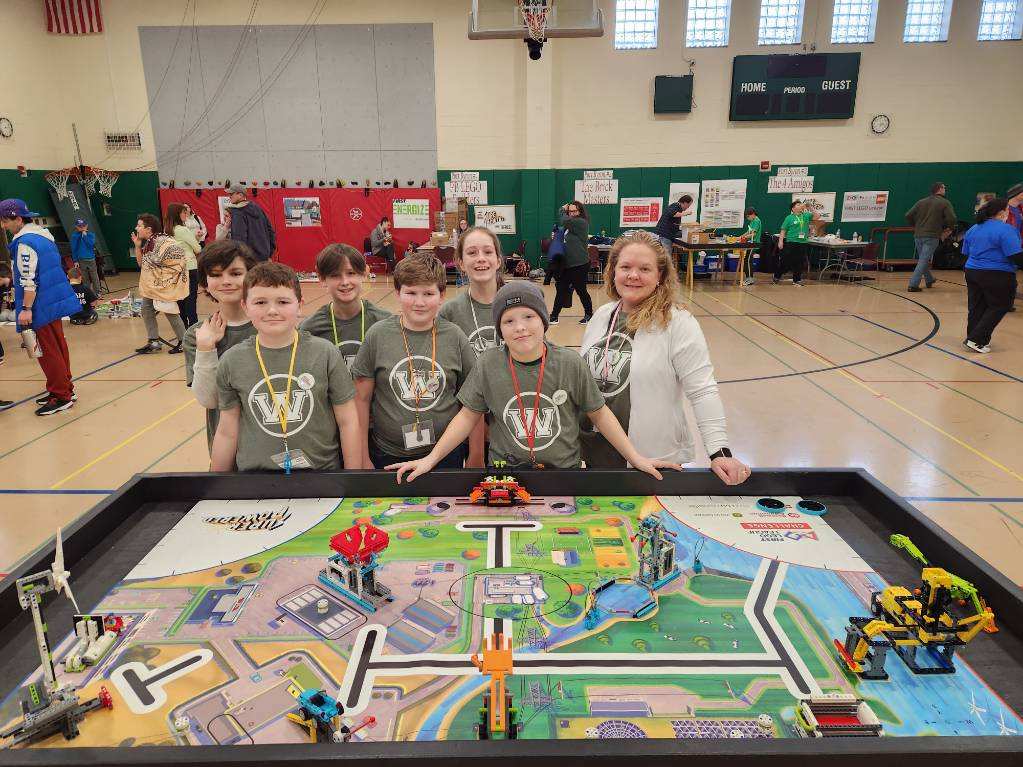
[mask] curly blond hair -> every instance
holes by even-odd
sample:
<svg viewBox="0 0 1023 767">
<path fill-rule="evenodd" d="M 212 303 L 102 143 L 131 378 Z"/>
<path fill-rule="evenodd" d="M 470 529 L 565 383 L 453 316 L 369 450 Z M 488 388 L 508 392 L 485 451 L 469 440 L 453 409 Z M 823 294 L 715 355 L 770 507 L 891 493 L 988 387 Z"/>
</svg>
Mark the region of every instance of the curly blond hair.
<svg viewBox="0 0 1023 767">
<path fill-rule="evenodd" d="M 665 250 L 659 239 L 648 232 L 642 230 L 629 232 L 619 237 L 612 246 L 604 272 L 604 284 L 606 292 L 613 300 L 622 300 L 614 284 L 614 273 L 622 251 L 630 245 L 639 245 L 647 247 L 655 254 L 658 273 L 658 285 L 654 292 L 633 312 L 629 314 L 626 327 L 628 331 L 634 333 L 640 330 L 660 330 L 668 327 L 673 308 L 685 308 L 680 299 L 680 285 L 677 270 L 673 259 Z"/>
</svg>

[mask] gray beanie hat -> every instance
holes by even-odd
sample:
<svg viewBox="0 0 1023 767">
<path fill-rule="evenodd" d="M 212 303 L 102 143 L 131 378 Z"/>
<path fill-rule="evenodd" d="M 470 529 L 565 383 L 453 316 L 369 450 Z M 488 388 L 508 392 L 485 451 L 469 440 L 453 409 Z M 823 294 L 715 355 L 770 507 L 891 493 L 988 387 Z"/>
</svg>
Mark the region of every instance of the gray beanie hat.
<svg viewBox="0 0 1023 767">
<path fill-rule="evenodd" d="M 1010 199 L 1018 195 L 1023 192 L 1023 182 L 1015 184 L 1007 191 L 1006 197 Z"/>
<path fill-rule="evenodd" d="M 228 192 L 232 194 L 235 193 L 247 194 L 248 189 L 245 185 L 236 182 L 230 185 L 227 189 Z"/>
<path fill-rule="evenodd" d="M 549 315 L 542 290 L 538 286 L 531 282 L 523 280 L 515 280 L 504 285 L 496 294 L 492 306 L 493 323 L 497 336 L 501 337 L 500 327 L 502 314 L 509 309 L 522 306 L 532 309 L 539 315 L 543 323 L 545 330 L 549 328 Z"/>
</svg>

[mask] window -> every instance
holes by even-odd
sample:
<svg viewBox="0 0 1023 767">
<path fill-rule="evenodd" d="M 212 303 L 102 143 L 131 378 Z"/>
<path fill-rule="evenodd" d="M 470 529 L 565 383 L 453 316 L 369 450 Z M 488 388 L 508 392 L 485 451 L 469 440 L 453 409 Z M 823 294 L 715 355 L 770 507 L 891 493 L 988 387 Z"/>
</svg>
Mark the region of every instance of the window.
<svg viewBox="0 0 1023 767">
<path fill-rule="evenodd" d="M 614 47 L 618 49 L 651 49 L 657 46 L 658 0 L 616 0 L 615 34 Z"/>
<path fill-rule="evenodd" d="M 904 42 L 936 42 L 947 41 L 952 0 L 909 0 L 907 4 L 906 17 L 904 32 Z"/>
<path fill-rule="evenodd" d="M 834 6 L 831 39 L 831 43 L 874 43 L 878 0 L 835 0 Z"/>
<path fill-rule="evenodd" d="M 761 0 L 758 41 L 758 45 L 777 45 L 798 44 L 801 40 L 804 5 L 804 0 Z"/>
<path fill-rule="evenodd" d="M 729 32 L 731 0 L 689 0 L 688 6 L 686 28 L 686 47 L 723 47 L 728 45 L 729 39 Z"/>
<path fill-rule="evenodd" d="M 1004 40 L 1019 40 L 1023 35 L 1023 0 L 984 0 L 981 10 L 977 39 L 981 41 Z"/>
</svg>

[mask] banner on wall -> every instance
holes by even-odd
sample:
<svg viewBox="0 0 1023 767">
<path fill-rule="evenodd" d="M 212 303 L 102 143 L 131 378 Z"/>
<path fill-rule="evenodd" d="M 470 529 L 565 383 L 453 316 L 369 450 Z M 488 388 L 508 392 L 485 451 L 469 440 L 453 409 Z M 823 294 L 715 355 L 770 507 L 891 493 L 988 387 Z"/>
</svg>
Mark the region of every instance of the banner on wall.
<svg viewBox="0 0 1023 767">
<path fill-rule="evenodd" d="M 777 176 L 808 176 L 809 166 L 784 166 L 777 169 Z"/>
<path fill-rule="evenodd" d="M 678 182 L 669 184 L 668 201 L 669 205 L 675 203 L 683 194 L 687 194 L 693 199 L 693 203 L 688 210 L 684 211 L 682 216 L 679 220 L 680 223 L 696 223 L 698 220 L 698 212 L 700 197 L 700 183 Z"/>
<path fill-rule="evenodd" d="M 450 174 L 450 181 L 480 181 L 480 175 L 479 171 L 455 171 Z"/>
<path fill-rule="evenodd" d="M 723 180 L 706 180 L 702 182 L 701 200 L 702 208 L 700 223 L 707 227 L 718 228 L 742 228 L 746 201 L 747 179 L 725 179 Z"/>
<path fill-rule="evenodd" d="M 814 177 L 805 175 L 797 176 L 792 175 L 786 176 L 779 175 L 768 178 L 768 193 L 804 193 L 813 192 L 813 187 Z"/>
<path fill-rule="evenodd" d="M 476 226 L 483 226 L 495 234 L 501 235 L 505 234 L 512 235 L 516 234 L 516 226 L 515 205 L 474 206 L 474 222 Z"/>
<path fill-rule="evenodd" d="M 821 221 L 828 222 L 833 222 L 836 197 L 836 193 L 832 192 L 826 192 L 822 193 L 792 194 L 792 202 L 800 201 L 807 205 L 816 215 Z"/>
<path fill-rule="evenodd" d="M 575 180 L 575 193 L 574 198 L 585 205 L 604 204 L 618 204 L 619 200 L 618 179 L 589 179 L 589 180 Z"/>
<path fill-rule="evenodd" d="M 429 200 L 415 199 L 395 199 L 392 203 L 392 225 L 394 229 L 423 229 L 430 228 L 430 211 Z"/>
<path fill-rule="evenodd" d="M 468 205 L 488 204 L 488 181 L 478 179 L 478 172 L 476 172 L 477 179 L 466 179 L 446 181 L 444 185 L 444 194 L 446 198 L 466 198 Z"/>
<path fill-rule="evenodd" d="M 860 191 L 856 192 L 845 192 L 843 199 L 842 222 L 856 222 L 885 221 L 887 216 L 887 206 L 890 192 L 886 191 Z"/>
<path fill-rule="evenodd" d="M 283 199 L 285 227 L 301 227 L 320 226 L 322 221 L 320 201 L 320 197 L 287 197 Z"/>
<path fill-rule="evenodd" d="M 584 173 L 584 180 L 609 179 L 613 178 L 613 170 L 586 170 Z"/>
<path fill-rule="evenodd" d="M 663 206 L 663 197 L 632 197 L 620 199 L 620 227 L 651 227 L 656 226 L 661 214 Z"/>
</svg>

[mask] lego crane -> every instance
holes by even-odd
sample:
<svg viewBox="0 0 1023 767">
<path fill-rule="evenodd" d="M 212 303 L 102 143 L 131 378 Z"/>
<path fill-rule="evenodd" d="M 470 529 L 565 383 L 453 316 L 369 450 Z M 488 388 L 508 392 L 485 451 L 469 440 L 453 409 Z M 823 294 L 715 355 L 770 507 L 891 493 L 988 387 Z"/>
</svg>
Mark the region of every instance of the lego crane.
<svg viewBox="0 0 1023 767">
<path fill-rule="evenodd" d="M 329 546 L 337 553 L 329 557 L 327 567 L 320 571 L 318 578 L 321 583 L 334 590 L 368 611 L 375 612 L 382 602 L 391 602 L 394 598 L 389 589 L 376 581 L 376 571 L 379 565 L 379 556 L 389 547 L 389 537 L 386 532 L 370 524 L 361 527 L 357 524 L 332 537 Z"/>
<path fill-rule="evenodd" d="M 512 705 L 512 694 L 506 690 L 505 676 L 513 674 L 513 659 L 511 638 L 497 632 L 491 637 L 485 637 L 482 657 L 478 654 L 473 654 L 469 660 L 484 674 L 490 676 L 490 684 L 488 692 L 484 693 L 483 702 L 477 729 L 479 739 L 491 739 L 495 733 L 503 733 L 506 739 L 516 739 L 518 734 L 518 712 Z"/>
</svg>

